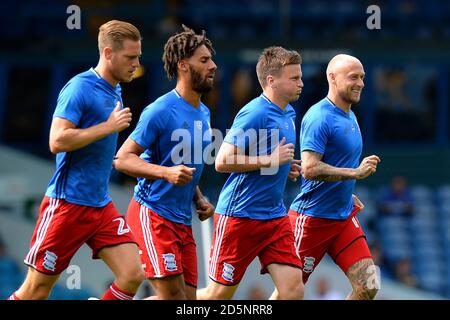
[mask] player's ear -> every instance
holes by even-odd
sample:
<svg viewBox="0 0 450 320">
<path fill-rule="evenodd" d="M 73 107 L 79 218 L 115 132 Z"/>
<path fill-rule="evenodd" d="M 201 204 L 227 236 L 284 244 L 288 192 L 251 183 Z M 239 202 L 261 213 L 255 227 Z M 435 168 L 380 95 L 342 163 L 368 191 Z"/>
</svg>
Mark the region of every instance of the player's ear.
<svg viewBox="0 0 450 320">
<path fill-rule="evenodd" d="M 112 55 L 112 48 L 108 47 L 106 47 L 103 49 L 103 53 L 106 59 L 109 60 L 111 59 Z"/>
<path fill-rule="evenodd" d="M 336 78 L 334 73 L 330 72 L 329 74 L 329 78 L 330 78 L 332 84 L 336 85 Z"/>
<path fill-rule="evenodd" d="M 266 78 L 267 85 L 273 89 L 274 87 L 275 89 L 274 79 L 275 78 L 271 75 L 268 75 Z"/>
<path fill-rule="evenodd" d="M 181 70 L 183 72 L 187 72 L 188 70 L 188 66 L 187 62 L 183 59 L 184 60 L 180 60 L 177 64 L 180 71 Z"/>
</svg>

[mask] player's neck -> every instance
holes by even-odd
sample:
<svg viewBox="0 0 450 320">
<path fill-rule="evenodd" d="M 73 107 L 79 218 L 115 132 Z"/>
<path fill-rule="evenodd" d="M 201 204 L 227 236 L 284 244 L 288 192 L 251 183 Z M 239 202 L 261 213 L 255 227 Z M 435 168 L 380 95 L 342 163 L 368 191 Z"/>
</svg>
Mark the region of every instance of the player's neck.
<svg viewBox="0 0 450 320">
<path fill-rule="evenodd" d="M 288 103 L 288 102 L 281 98 L 273 92 L 272 92 L 268 90 L 264 90 L 263 93 L 264 96 L 271 102 L 275 105 L 277 106 L 284 111 Z"/>
<path fill-rule="evenodd" d="M 352 105 L 342 100 L 339 96 L 339 95 L 333 93 L 329 91 L 327 97 L 332 103 L 334 106 L 339 108 L 344 111 L 344 112 L 349 113 Z"/>
<path fill-rule="evenodd" d="M 116 87 L 119 82 L 112 76 L 106 66 L 100 62 L 99 62 L 97 66 L 94 69 L 103 79 L 114 87 Z"/>
<path fill-rule="evenodd" d="M 185 100 L 192 106 L 197 109 L 200 105 L 200 102 L 201 94 L 193 90 L 183 83 L 181 82 L 183 81 L 178 81 L 177 85 L 176 85 L 175 89 L 180 96 Z"/>
</svg>

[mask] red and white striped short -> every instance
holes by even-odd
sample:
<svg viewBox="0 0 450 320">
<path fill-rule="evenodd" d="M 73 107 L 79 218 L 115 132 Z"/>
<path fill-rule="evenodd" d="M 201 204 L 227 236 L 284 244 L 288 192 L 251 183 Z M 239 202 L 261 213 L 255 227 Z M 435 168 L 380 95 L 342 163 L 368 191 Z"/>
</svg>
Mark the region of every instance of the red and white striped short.
<svg viewBox="0 0 450 320">
<path fill-rule="evenodd" d="M 102 248 L 123 243 L 136 243 L 122 215 L 121 216 L 112 202 L 103 207 L 98 208 L 79 205 L 67 202 L 63 199 L 44 197 L 40 207 L 39 217 L 30 243 L 30 249 L 24 260 L 25 264 L 43 273 L 56 276 L 66 269 L 77 250 L 85 243 L 89 245 L 93 252 L 93 258 L 98 258 L 98 253 Z"/>
<path fill-rule="evenodd" d="M 289 211 L 289 216 L 294 234 L 296 252 L 302 262 L 303 280 L 305 284 L 309 277 L 326 253 L 328 253 L 338 266 L 345 272 L 355 263 L 365 258 L 372 258 L 366 241 L 364 232 L 356 216 L 361 209 L 355 205 L 351 214 L 346 220 L 337 220 L 313 217 L 298 213 L 292 210 Z"/>
</svg>

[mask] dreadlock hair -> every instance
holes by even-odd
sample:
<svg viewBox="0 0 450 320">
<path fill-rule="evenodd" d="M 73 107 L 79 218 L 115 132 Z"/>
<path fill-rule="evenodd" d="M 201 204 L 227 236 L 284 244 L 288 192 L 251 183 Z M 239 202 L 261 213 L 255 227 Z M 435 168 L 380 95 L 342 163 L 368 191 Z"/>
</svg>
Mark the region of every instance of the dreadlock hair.
<svg viewBox="0 0 450 320">
<path fill-rule="evenodd" d="M 205 30 L 203 30 L 201 35 L 197 34 L 191 29 L 182 24 L 183 31 L 175 34 L 169 38 L 164 47 L 164 52 L 162 58 L 165 71 L 169 80 L 171 80 L 177 77 L 177 65 L 180 60 L 192 57 L 196 49 L 202 45 L 205 45 L 212 54 L 216 54 L 211 42 L 206 36 Z"/>
</svg>

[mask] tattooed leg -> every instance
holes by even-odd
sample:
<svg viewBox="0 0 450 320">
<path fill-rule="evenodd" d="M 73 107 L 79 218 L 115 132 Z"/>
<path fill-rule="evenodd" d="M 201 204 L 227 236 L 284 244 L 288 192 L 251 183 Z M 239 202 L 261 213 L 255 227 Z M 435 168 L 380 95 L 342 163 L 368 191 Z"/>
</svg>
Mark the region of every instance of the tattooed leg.
<svg viewBox="0 0 450 320">
<path fill-rule="evenodd" d="M 376 268 L 372 259 L 362 259 L 351 266 L 348 270 L 346 274 L 352 286 L 352 292 L 345 298 L 348 300 L 370 300 L 374 299 L 377 292 L 379 288 L 379 276 L 376 272 Z"/>
</svg>

